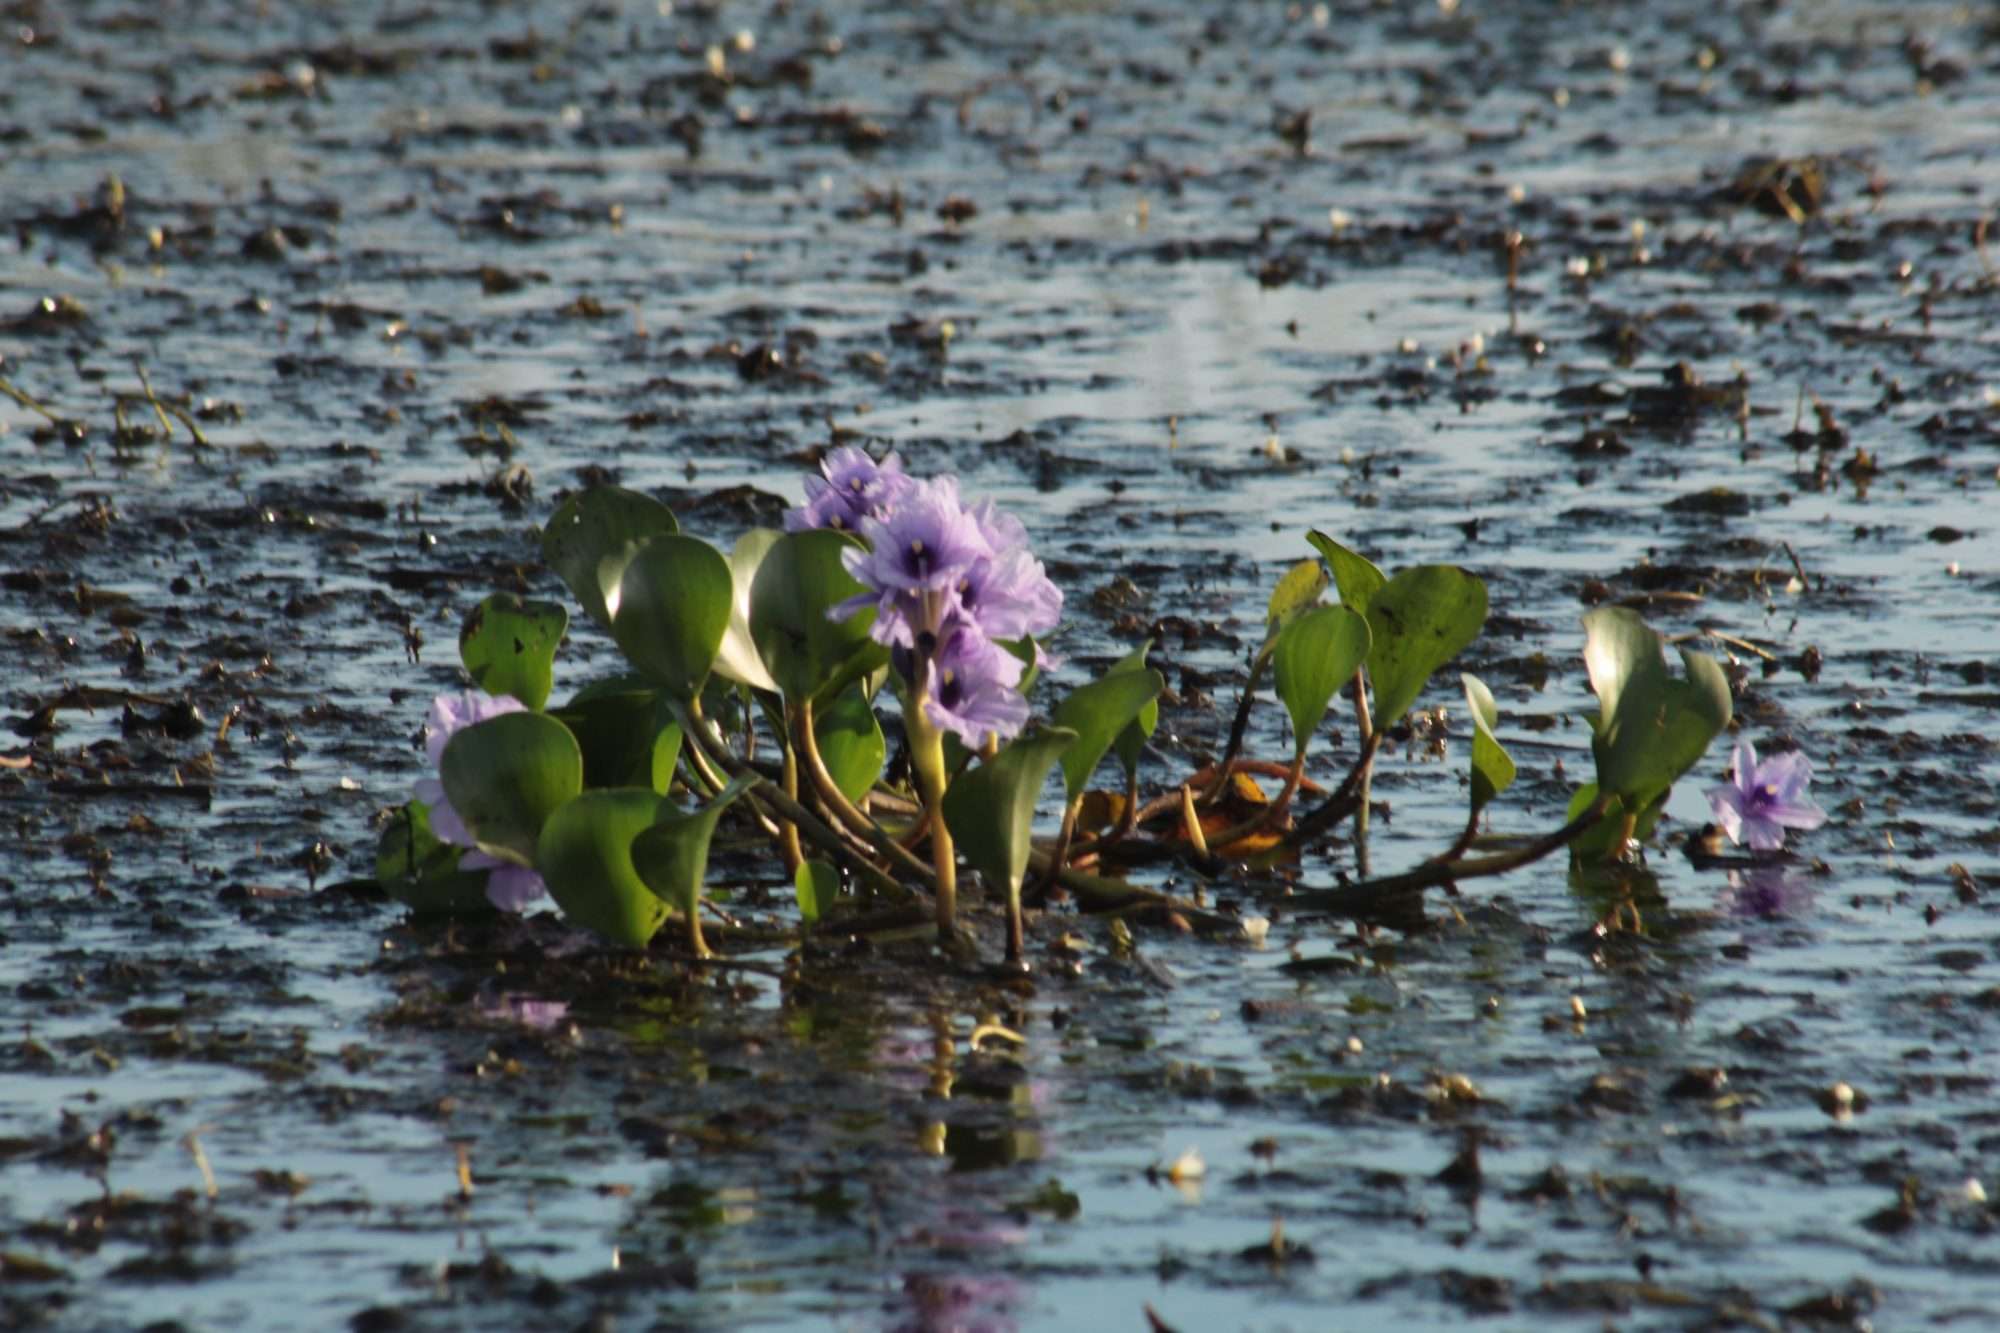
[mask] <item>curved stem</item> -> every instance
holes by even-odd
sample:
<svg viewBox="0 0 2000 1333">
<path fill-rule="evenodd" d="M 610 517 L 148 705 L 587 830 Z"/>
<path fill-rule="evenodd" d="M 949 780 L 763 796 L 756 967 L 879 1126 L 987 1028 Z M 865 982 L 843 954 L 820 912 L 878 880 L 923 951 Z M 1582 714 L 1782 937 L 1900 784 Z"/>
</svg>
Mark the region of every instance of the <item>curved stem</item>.
<svg viewBox="0 0 2000 1333">
<path fill-rule="evenodd" d="M 955 938 L 957 889 L 955 847 L 940 807 L 948 784 L 942 732 L 929 720 L 924 707 L 923 691 L 919 685 L 905 695 L 904 724 L 912 761 L 929 820 L 939 940 L 947 945 Z"/>
<path fill-rule="evenodd" d="M 1602 796 L 1562 828 L 1515 850 L 1477 858 L 1429 861 L 1405 873 L 1338 888 L 1303 892 L 1284 900 L 1287 908 L 1295 912 L 1328 911 L 1350 913 L 1380 904 L 1385 898 L 1468 879 L 1508 873 L 1562 849 L 1604 818 L 1611 799 Z"/>
<path fill-rule="evenodd" d="M 1239 702 L 1225 750 L 1216 772 L 1216 778 L 1210 789 L 1202 793 L 1202 803 L 1210 802 L 1219 795 L 1227 781 L 1233 763 L 1241 751 L 1256 690 L 1265 669 L 1271 659 L 1275 643 L 1275 637 L 1261 648 L 1253 659 Z"/>
<path fill-rule="evenodd" d="M 840 825 L 900 869 L 924 878 L 932 876 L 931 868 L 898 843 L 847 798 L 827 770 L 817 744 L 811 705 L 808 700 L 795 711 L 793 745 L 802 760 L 804 771 L 817 795 Z"/>
<path fill-rule="evenodd" d="M 820 848 L 848 862 L 872 884 L 893 896 L 910 896 L 912 891 L 866 859 L 854 856 L 839 834 L 825 824 L 808 809 L 786 795 L 776 782 L 728 754 L 719 738 L 708 734 L 706 721 L 698 722 L 691 716 L 683 722 L 685 734 L 708 752 L 710 758 L 733 777 L 747 774 L 759 780 L 747 793 L 748 798 L 768 807 L 778 819 L 793 823 L 802 835 Z"/>
<path fill-rule="evenodd" d="M 1286 774 L 1284 785 L 1277 797 L 1263 805 L 1251 818 L 1237 825 L 1208 836 L 1208 842 L 1217 852 L 1222 852 L 1231 845 L 1260 831 L 1274 818 L 1284 811 L 1297 791 L 1303 776 L 1305 753 L 1301 748 Z"/>
<path fill-rule="evenodd" d="M 1342 782 L 1329 797 L 1297 823 L 1286 835 L 1287 844 L 1298 848 L 1354 812 L 1358 794 L 1364 786 L 1383 733 L 1375 730 L 1363 743 L 1361 754 Z"/>
<path fill-rule="evenodd" d="M 779 824 L 779 845 L 787 876 L 795 877 L 804 859 L 797 823 L 787 820 Z M 782 789 L 786 797 L 794 803 L 798 801 L 798 760 L 795 747 L 788 742 L 783 747 Z"/>
</svg>

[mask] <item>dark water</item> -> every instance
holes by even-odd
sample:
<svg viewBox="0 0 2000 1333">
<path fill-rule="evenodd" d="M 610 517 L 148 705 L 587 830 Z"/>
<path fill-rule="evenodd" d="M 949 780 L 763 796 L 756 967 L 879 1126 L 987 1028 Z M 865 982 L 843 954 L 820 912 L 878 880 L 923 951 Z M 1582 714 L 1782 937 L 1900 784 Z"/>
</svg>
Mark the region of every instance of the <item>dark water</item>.
<svg viewBox="0 0 2000 1333">
<path fill-rule="evenodd" d="M 0 1311 L 24 1327 L 1143 1327 L 1146 1303 L 1171 1327 L 1901 1327 L 2000 1320 L 2000 1256 L 1982 1186 L 2000 1137 L 1995 713 L 2000 255 L 1980 227 L 2000 202 L 2000 19 L 1981 5 L 1381 5 L 1177 7 L 432 4 L 8 4 L 0 116 L 0 376 L 47 411 L 0 401 L 0 701 L 30 770 L 1 773 Z M 1433 902 L 1434 928 L 1405 936 L 1281 914 L 1265 949 L 1141 930 L 1135 960 L 1100 922 L 1072 922 L 1080 967 L 1044 965 L 1032 993 L 981 983 L 902 950 L 766 952 L 720 974 L 597 955 L 548 919 L 507 927 L 413 925 L 364 890 L 378 810 L 406 799 L 428 695 L 454 685 L 457 620 L 488 589 L 554 590 L 533 534 L 563 490 L 606 477 L 668 494 L 692 529 L 721 542 L 799 495 L 800 455 L 840 432 L 1018 508 L 1070 598 L 1067 684 L 1154 634 L 1174 694 L 1148 775 L 1164 785 L 1221 743 L 1269 587 L 1319 526 L 1394 566 L 1456 560 L 1488 579 L 1495 616 L 1465 664 L 1493 684 L 1523 779 L 1494 813 L 1499 831 L 1551 828 L 1588 758 L 1579 612 L 1610 598 L 1729 660 L 1746 735 L 1805 748 L 1832 816 L 1781 884 L 1739 885 L 1679 854 L 1725 751 L 1683 789 L 1639 883 L 1591 888 L 1552 863 Z M 1375 868 L 1412 864 L 1458 827 L 1466 732 L 1448 672 L 1425 703 L 1452 712 L 1447 760 L 1413 743 L 1378 774 Z M 784 894 L 742 875 L 718 886 L 744 920 L 787 919 Z M 607 645 L 581 633 L 559 663 L 559 692 L 610 663 Z M 140 377 L 202 430 L 161 429 Z M 1301 872 L 1316 887 L 1352 866 L 1339 845 Z M 1164 1175 L 1188 1147 L 1208 1164 L 1197 1188 Z M 1028 1039 L 969 1044 L 985 1018 Z"/>
</svg>

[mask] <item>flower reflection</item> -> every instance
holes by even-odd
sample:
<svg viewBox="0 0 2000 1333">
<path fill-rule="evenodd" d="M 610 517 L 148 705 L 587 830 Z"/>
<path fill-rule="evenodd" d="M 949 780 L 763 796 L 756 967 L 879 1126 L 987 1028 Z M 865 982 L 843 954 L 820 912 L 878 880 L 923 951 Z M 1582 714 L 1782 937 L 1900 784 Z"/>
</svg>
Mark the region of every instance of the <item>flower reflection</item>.
<svg viewBox="0 0 2000 1333">
<path fill-rule="evenodd" d="M 566 1020 L 569 1007 L 568 1002 L 539 999 L 512 993 L 504 993 L 494 997 L 482 997 L 478 1002 L 479 1012 L 484 1016 L 498 1021 L 512 1023 L 543 1031 L 550 1030 Z"/>
<path fill-rule="evenodd" d="M 1810 906 L 1815 893 L 1809 885 L 1779 866 L 1771 865 L 1728 871 L 1728 884 L 1718 900 L 1718 907 L 1724 914 L 1749 919 L 1773 919 L 1796 915 Z"/>
</svg>

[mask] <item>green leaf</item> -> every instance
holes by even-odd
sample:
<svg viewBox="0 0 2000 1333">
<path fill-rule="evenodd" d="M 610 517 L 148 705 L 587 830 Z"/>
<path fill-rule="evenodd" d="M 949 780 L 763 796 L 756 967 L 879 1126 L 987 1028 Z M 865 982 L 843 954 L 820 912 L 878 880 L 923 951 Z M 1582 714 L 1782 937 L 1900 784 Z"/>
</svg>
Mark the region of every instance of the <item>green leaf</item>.
<svg viewBox="0 0 2000 1333">
<path fill-rule="evenodd" d="M 733 588 L 730 620 L 718 653 L 715 669 L 718 674 L 756 689 L 776 693 L 779 688 L 760 657 L 749 627 L 749 607 L 756 574 L 768 552 L 784 536 L 781 532 L 769 529 L 751 529 L 738 539 L 729 557 Z"/>
<path fill-rule="evenodd" d="M 1061 754 L 1067 797 L 1071 802 L 1081 796 L 1100 761 L 1126 727 L 1134 724 L 1147 705 L 1155 706 L 1165 680 L 1158 671 L 1143 667 L 1122 670 L 1115 666 L 1102 677 L 1073 691 L 1052 711 L 1053 726 L 1073 732 L 1076 739 Z"/>
<path fill-rule="evenodd" d="M 648 788 L 589 789 L 554 812 L 542 827 L 535 861 L 552 897 L 568 918 L 620 946 L 644 947 L 668 917 L 668 906 L 645 884 L 634 863 L 634 840 L 676 809 L 672 803 Z"/>
<path fill-rule="evenodd" d="M 1078 736 L 1068 729 L 1039 729 L 1023 733 L 986 762 L 960 775 L 947 791 L 942 804 L 947 827 L 967 861 L 983 875 L 989 887 L 1003 888 L 1010 896 L 1018 893 L 1029 859 L 1033 816 L 1050 768 Z"/>
<path fill-rule="evenodd" d="M 1328 585 L 1328 577 L 1319 559 L 1308 559 L 1296 563 L 1278 582 L 1267 607 L 1268 634 L 1276 635 L 1300 613 L 1315 605 Z"/>
<path fill-rule="evenodd" d="M 1314 530 L 1307 533 L 1307 539 L 1325 558 L 1342 605 L 1362 614 L 1367 613 L 1375 595 L 1387 581 L 1387 577 L 1377 565 L 1320 531 Z"/>
<path fill-rule="evenodd" d="M 795 892 L 802 920 L 806 925 L 812 925 L 824 918 L 838 895 L 839 873 L 836 867 L 825 861 L 809 860 L 801 862 L 795 875 Z"/>
<path fill-rule="evenodd" d="M 1731 691 L 1721 666 L 1707 656 L 1683 648 L 1684 677 L 1675 678 L 1667 671 L 1661 637 L 1628 608 L 1603 606 L 1583 616 L 1586 633 L 1585 661 L 1600 706 L 1593 743 L 1599 787 L 1620 797 L 1630 809 L 1650 804 L 1699 761 L 1716 735 L 1728 726 L 1732 713 Z"/>
<path fill-rule="evenodd" d="M 1370 651 L 1371 635 L 1369 619 L 1344 605 L 1306 610 L 1280 632 L 1273 646 L 1274 686 L 1292 719 L 1296 754 L 1303 755 L 1339 688 L 1353 678 Z"/>
<path fill-rule="evenodd" d="M 1416 701 L 1432 674 L 1452 660 L 1480 634 L 1487 613 L 1487 592 L 1482 579 L 1459 567 L 1444 565 L 1426 565 L 1403 570 L 1387 581 L 1369 600 L 1367 614 L 1373 641 L 1366 666 L 1374 694 L 1374 726 L 1378 731 L 1397 725 Z"/>
<path fill-rule="evenodd" d="M 868 637 L 876 612 L 869 607 L 839 622 L 828 620 L 828 611 L 865 589 L 843 566 L 840 553 L 858 540 L 834 530 L 820 529 L 787 534 L 771 545 L 754 575 L 748 617 L 751 637 L 766 668 L 788 700 L 800 701 L 830 693 L 888 662 L 888 650 Z"/>
<path fill-rule="evenodd" d="M 656 536 L 642 545 L 626 566 L 617 586 L 611 629 L 620 648 L 635 666 L 678 698 L 693 698 L 709 675 L 728 624 L 732 599 L 732 581 L 728 561 L 704 541 L 684 535 Z"/>
<path fill-rule="evenodd" d="M 822 759 L 835 785 L 850 802 L 859 803 L 881 775 L 887 752 L 885 739 L 878 718 L 859 684 L 846 689 L 814 714 L 814 736 Z"/>
<path fill-rule="evenodd" d="M 1023 672 L 1015 687 L 1016 691 L 1026 697 L 1040 678 L 1040 656 L 1037 640 L 1030 634 L 1013 639 L 999 639 L 994 641 L 1001 647 L 1023 663 Z"/>
<path fill-rule="evenodd" d="M 1120 731 L 1112 746 L 1125 770 L 1129 783 L 1135 776 L 1145 743 L 1155 732 L 1160 712 L 1156 698 L 1144 706 L 1133 720 Z M 1146 659 L 1153 641 L 1149 639 L 1114 665 L 1107 674 L 1116 674 L 1146 669 Z"/>
<path fill-rule="evenodd" d="M 440 775 L 448 800 L 483 850 L 524 865 L 534 865 L 535 846 L 545 819 L 582 789 L 582 756 L 577 741 L 562 723 L 542 713 L 508 713 L 462 729 L 451 737 L 441 756 Z"/>
<path fill-rule="evenodd" d="M 693 812 L 665 814 L 632 843 L 632 856 L 640 874 L 652 892 L 690 917 L 698 914 L 710 843 L 717 822 L 727 807 L 759 780 L 753 774 L 732 779 L 713 799 Z"/>
<path fill-rule="evenodd" d="M 651 537 L 679 532 L 677 520 L 666 506 L 644 494 L 616 487 L 596 487 L 569 497 L 549 521 L 542 532 L 543 560 L 562 578 L 590 617 L 608 629 L 613 618 L 605 600 L 614 591 L 633 548 Z"/>
<path fill-rule="evenodd" d="M 1626 806 L 1619 798 L 1613 796 L 1603 818 L 1569 845 L 1572 859 L 1601 858 L 1614 850 L 1613 844 L 1618 840 Z M 1650 838 L 1664 812 L 1669 792 L 1661 790 L 1643 809 L 1634 827 L 1633 838 L 1641 843 Z M 1566 823 L 1574 821 L 1597 799 L 1599 788 L 1596 783 L 1585 783 L 1573 795 L 1565 819 Z"/>
<path fill-rule="evenodd" d="M 579 742 L 584 762 L 585 788 L 648 786 L 663 795 L 670 789 L 684 733 L 675 719 L 667 695 L 636 676 L 612 682 L 597 682 L 549 714 L 568 726 Z"/>
<path fill-rule="evenodd" d="M 532 711 L 541 711 L 553 685 L 553 658 L 568 626 L 568 611 L 557 602 L 525 601 L 513 593 L 492 593 L 468 613 L 458 643 L 463 664 L 477 686 L 490 695 L 512 695 Z"/>
<path fill-rule="evenodd" d="M 487 870 L 462 871 L 457 867 L 462 849 L 439 841 L 430 830 L 428 806 L 412 800 L 388 819 L 377 847 L 376 879 L 386 893 L 419 915 L 485 913 L 496 910 L 486 896 Z"/>
<path fill-rule="evenodd" d="M 1462 672 L 1461 676 L 1474 729 L 1471 762 L 1471 792 L 1472 812 L 1476 814 L 1511 785 L 1516 775 L 1516 765 L 1494 734 L 1498 721 L 1497 705 L 1488 687 L 1476 676 Z"/>
</svg>

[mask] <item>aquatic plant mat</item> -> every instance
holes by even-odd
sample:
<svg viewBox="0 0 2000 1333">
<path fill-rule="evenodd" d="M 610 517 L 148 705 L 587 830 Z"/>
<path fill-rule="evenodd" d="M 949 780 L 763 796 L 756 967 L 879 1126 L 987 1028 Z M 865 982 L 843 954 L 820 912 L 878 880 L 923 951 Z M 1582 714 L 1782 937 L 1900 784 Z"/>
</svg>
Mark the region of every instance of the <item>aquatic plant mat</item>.
<svg viewBox="0 0 2000 1333">
<path fill-rule="evenodd" d="M 2000 1135 L 1999 801 L 2000 238 L 1992 238 L 2000 31 L 1982 8 L 1919 4 L 754 5 L 14 1 L 0 26 L 0 426 L 0 1324 L 24 1328 L 1299 1328 L 1342 1327 L 1899 1328 L 2000 1322 L 2000 1252 L 1985 1184 Z M 1027 978 L 1003 971 L 998 904 L 965 893 L 978 959 L 942 957 L 929 928 L 800 931 L 795 886 L 721 833 L 709 866 L 715 964 L 694 965 L 668 931 L 647 952 L 617 951 L 554 916 L 413 919 L 373 884 L 380 821 L 429 770 L 417 731 L 430 697 L 463 685 L 455 645 L 464 614 L 492 592 L 561 597 L 537 533 L 565 496 L 608 482 L 659 496 L 690 532 L 723 544 L 793 505 L 822 449 L 889 449 L 1017 512 L 1066 597 L 1056 698 L 1151 640 L 1166 686 L 1143 774 L 1157 797 L 1224 750 L 1272 589 L 1320 530 L 1389 569 L 1456 563 L 1486 580 L 1487 629 L 1389 737 L 1374 773 L 1366 873 L 1396 874 L 1446 846 L 1464 821 L 1473 730 L 1456 671 L 1485 680 L 1519 779 L 1486 813 L 1493 836 L 1546 833 L 1592 770 L 1581 614 L 1622 605 L 1729 671 L 1738 728 L 1765 752 L 1807 752 L 1829 821 L 1774 861 L 1699 842 L 1726 744 L 1678 786 L 1639 866 L 1572 874 L 1560 856 L 1366 922 L 1298 908 L 1363 871 L 1349 824 L 1287 867 L 1139 866 L 1137 881 L 1272 924 L 1261 947 L 1199 919 L 1094 916 L 1059 898 L 1029 917 Z M 610 639 L 578 615 L 557 664 L 561 694 L 617 661 Z M 1293 746 L 1267 688 L 1245 751 L 1283 771 Z M 1356 748 L 1340 702 L 1306 777 L 1335 782 Z"/>
</svg>

